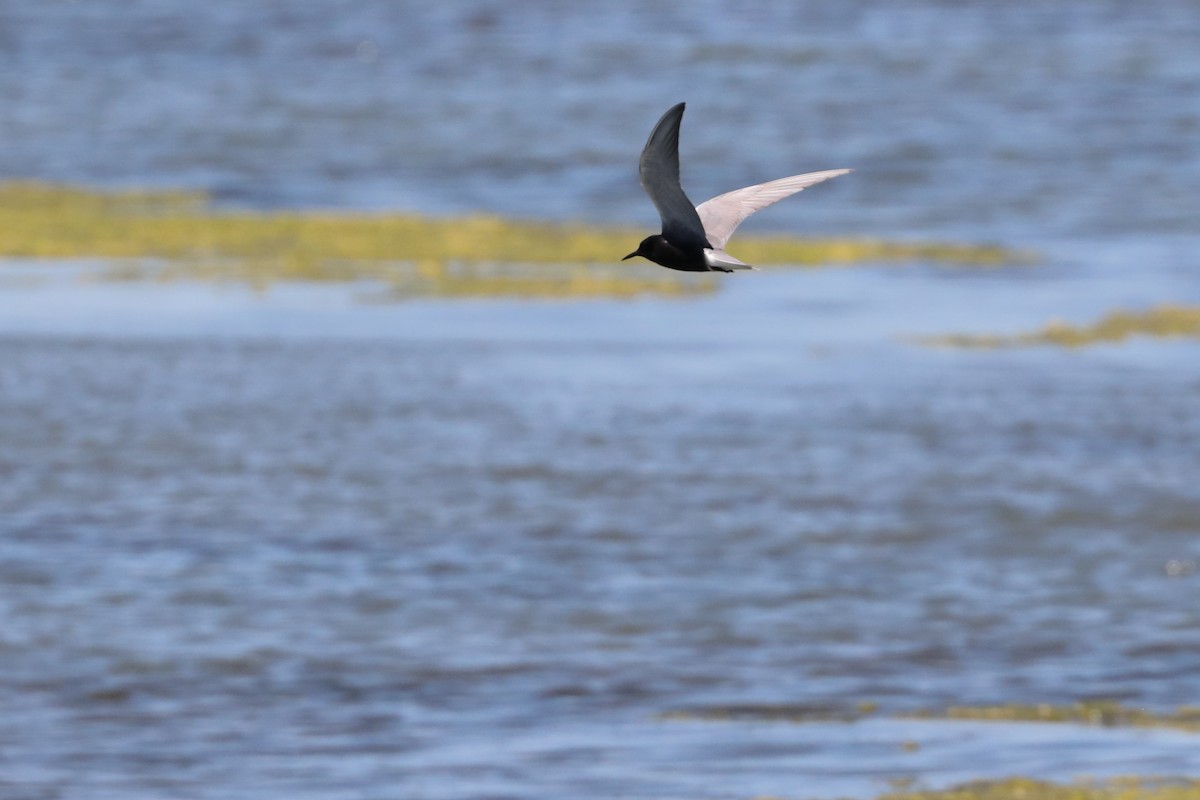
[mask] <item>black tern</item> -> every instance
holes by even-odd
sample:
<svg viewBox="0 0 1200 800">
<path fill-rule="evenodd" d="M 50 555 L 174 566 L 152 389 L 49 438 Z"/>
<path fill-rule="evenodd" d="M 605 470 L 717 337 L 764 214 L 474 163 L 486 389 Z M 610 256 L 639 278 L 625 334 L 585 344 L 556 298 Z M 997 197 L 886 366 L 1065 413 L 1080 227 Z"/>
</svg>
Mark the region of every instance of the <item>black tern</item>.
<svg viewBox="0 0 1200 800">
<path fill-rule="evenodd" d="M 645 238 L 635 251 L 621 260 L 641 256 L 662 266 L 681 271 L 729 271 L 755 269 L 724 251 L 725 246 L 740 223 L 755 212 L 815 184 L 852 171 L 848 169 L 827 170 L 788 177 L 735 190 L 715 197 L 695 207 L 681 188 L 678 146 L 679 131 L 686 103 L 681 102 L 667 111 L 653 129 L 640 156 L 639 171 L 641 184 L 661 215 L 662 233 Z"/>
</svg>

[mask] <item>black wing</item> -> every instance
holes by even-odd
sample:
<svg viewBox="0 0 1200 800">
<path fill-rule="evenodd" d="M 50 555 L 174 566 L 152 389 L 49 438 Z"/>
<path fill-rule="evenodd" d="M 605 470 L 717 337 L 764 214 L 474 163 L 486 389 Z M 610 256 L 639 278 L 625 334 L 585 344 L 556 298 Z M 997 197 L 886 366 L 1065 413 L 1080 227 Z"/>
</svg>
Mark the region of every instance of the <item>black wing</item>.
<svg viewBox="0 0 1200 800">
<path fill-rule="evenodd" d="M 663 235 L 676 246 L 700 248 L 710 247 L 701 221 L 695 207 L 684 193 L 680 184 L 678 138 L 685 103 L 680 103 L 667 111 L 655 126 L 642 152 L 639 163 L 639 173 L 642 186 L 660 213 Z"/>
</svg>

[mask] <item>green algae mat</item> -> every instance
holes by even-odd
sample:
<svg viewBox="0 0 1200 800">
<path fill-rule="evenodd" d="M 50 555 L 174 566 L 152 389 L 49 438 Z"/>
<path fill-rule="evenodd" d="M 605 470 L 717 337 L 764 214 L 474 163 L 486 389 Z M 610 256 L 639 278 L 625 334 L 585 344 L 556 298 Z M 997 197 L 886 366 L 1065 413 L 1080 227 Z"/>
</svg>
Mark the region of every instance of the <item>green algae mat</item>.
<svg viewBox="0 0 1200 800">
<path fill-rule="evenodd" d="M 1180 339 L 1200 339 L 1200 306 L 1173 304 L 1164 304 L 1140 311 L 1117 310 L 1109 313 L 1094 323 L 1081 325 L 1053 322 L 1038 330 L 1008 336 L 985 334 L 976 335 L 962 334 L 923 338 L 921 342 L 929 345 L 960 348 L 978 348 L 989 349 L 1049 345 L 1074 348 L 1097 344 L 1122 342 L 1137 336 Z"/>
<path fill-rule="evenodd" d="M 878 800 L 1200 800 L 1200 781 L 1129 777 L 1097 781 L 1080 781 L 1069 783 L 1055 783 L 1032 780 L 1027 778 L 1011 778 L 1006 780 L 973 782 L 938 791 L 898 791 L 882 795 Z"/>
<path fill-rule="evenodd" d="M 0 258 L 60 260 L 99 259 L 109 265 L 107 276 L 116 279 L 189 279 L 238 281 L 262 287 L 278 281 L 381 281 L 398 297 L 429 296 L 627 297 L 646 293 L 683 296 L 713 291 L 719 284 L 714 276 L 677 273 L 651 265 L 620 264 L 620 258 L 647 233 L 636 229 L 514 220 L 481 215 L 448 219 L 401 213 L 257 212 L 217 209 L 204 193 L 173 191 L 97 191 L 90 188 L 31 182 L 0 183 Z M 738 239 L 737 255 L 755 265 L 802 267 L 894 262 L 995 266 L 1025 259 L 998 247 L 748 235 Z"/>
</svg>

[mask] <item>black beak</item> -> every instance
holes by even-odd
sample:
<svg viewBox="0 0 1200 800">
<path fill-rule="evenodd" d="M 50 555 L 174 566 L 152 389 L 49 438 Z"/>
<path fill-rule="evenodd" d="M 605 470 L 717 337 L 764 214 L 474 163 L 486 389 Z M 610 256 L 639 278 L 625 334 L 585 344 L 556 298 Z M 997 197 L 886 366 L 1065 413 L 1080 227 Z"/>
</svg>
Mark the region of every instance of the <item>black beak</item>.
<svg viewBox="0 0 1200 800">
<path fill-rule="evenodd" d="M 639 255 L 639 252 L 636 251 L 622 258 L 622 260 L 627 260 L 634 257 Z"/>
</svg>

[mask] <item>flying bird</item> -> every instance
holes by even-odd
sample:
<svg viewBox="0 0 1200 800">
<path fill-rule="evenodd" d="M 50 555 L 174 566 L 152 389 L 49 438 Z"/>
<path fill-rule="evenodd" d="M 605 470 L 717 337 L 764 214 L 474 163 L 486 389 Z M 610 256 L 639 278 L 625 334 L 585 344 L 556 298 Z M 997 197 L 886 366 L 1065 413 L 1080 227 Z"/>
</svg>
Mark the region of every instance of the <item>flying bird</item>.
<svg viewBox="0 0 1200 800">
<path fill-rule="evenodd" d="M 848 169 L 827 170 L 788 177 L 735 190 L 715 197 L 694 207 L 680 185 L 678 137 L 685 104 L 681 102 L 667 111 L 653 129 L 640 157 L 639 170 L 641 184 L 661 215 L 662 233 L 645 238 L 634 251 L 621 260 L 641 256 L 667 268 L 684 271 L 715 271 L 728 272 L 755 268 L 728 254 L 724 248 L 740 223 L 755 212 L 815 184 L 852 171 Z"/>
</svg>

